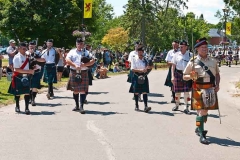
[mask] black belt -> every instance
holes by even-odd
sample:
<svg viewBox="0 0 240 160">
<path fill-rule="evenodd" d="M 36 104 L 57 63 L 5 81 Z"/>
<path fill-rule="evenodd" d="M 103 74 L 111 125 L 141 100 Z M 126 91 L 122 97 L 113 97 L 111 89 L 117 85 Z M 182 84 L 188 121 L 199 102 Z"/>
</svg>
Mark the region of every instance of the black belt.
<svg viewBox="0 0 240 160">
<path fill-rule="evenodd" d="M 71 70 L 69 71 L 76 72 L 76 70 L 74 69 L 69 69 Z M 88 70 L 81 70 L 81 72 L 86 72 Z"/>
<path fill-rule="evenodd" d="M 183 72 L 184 71 L 180 70 L 175 69 L 175 71 L 181 74 L 183 74 Z"/>
</svg>

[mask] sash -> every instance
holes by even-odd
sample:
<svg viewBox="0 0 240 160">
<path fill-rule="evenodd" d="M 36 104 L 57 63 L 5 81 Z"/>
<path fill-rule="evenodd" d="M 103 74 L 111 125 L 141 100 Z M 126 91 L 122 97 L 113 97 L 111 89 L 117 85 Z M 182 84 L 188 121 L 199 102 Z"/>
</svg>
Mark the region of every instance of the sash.
<svg viewBox="0 0 240 160">
<path fill-rule="evenodd" d="M 15 85 L 15 79 L 19 74 L 19 72 L 14 72 L 12 76 L 12 88 L 13 88 L 17 87 Z M 26 58 L 25 62 L 24 62 L 20 68 L 20 69 L 24 69 L 25 67 L 29 61 L 29 60 L 30 59 Z"/>
</svg>

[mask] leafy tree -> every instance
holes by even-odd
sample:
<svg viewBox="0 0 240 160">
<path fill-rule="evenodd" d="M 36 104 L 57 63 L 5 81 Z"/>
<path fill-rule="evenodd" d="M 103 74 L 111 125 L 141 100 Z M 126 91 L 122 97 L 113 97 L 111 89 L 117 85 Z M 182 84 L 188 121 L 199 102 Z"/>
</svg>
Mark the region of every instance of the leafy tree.
<svg viewBox="0 0 240 160">
<path fill-rule="evenodd" d="M 126 49 L 126 45 L 128 41 L 128 32 L 121 27 L 116 27 L 118 28 L 113 28 L 109 30 L 107 34 L 103 37 L 102 42 L 102 43 L 107 45 L 112 49 L 116 51 L 120 51 L 122 52 Z"/>
</svg>

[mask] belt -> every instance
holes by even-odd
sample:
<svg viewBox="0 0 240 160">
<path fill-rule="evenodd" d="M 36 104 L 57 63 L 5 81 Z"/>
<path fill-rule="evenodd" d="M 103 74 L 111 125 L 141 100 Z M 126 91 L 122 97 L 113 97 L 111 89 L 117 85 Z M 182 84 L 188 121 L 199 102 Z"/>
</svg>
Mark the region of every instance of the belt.
<svg viewBox="0 0 240 160">
<path fill-rule="evenodd" d="M 69 69 L 71 70 L 69 71 L 76 72 L 76 70 L 74 69 Z M 86 72 L 88 70 L 81 70 L 81 72 Z"/>
<path fill-rule="evenodd" d="M 175 69 L 175 71 L 181 74 L 183 74 L 183 72 L 184 71 L 180 70 Z"/>
</svg>

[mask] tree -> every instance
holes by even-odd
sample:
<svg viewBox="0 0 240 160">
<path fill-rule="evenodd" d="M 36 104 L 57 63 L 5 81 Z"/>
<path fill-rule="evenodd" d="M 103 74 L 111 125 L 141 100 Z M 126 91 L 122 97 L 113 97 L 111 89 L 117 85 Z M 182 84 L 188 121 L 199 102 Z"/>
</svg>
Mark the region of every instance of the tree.
<svg viewBox="0 0 240 160">
<path fill-rule="evenodd" d="M 121 27 L 116 27 L 118 28 L 113 28 L 109 30 L 107 34 L 103 37 L 102 42 L 102 43 L 107 45 L 112 49 L 116 51 L 120 51 L 123 52 L 126 48 L 126 47 L 128 40 L 128 32 Z"/>
<path fill-rule="evenodd" d="M 83 9 L 83 0 L 43 0 L 0 0 L 0 29 L 5 36 L 13 38 L 14 36 L 11 29 L 15 30 L 21 41 L 34 39 L 39 38 L 39 41 L 42 42 L 49 38 L 54 38 L 54 45 L 59 46 L 72 46 L 75 38 L 72 36 L 72 32 L 77 29 L 81 29 L 81 27 L 83 16 L 82 7 Z M 101 40 L 102 37 L 95 33 L 102 29 L 103 23 L 112 18 L 112 9 L 111 5 L 106 4 L 106 0 L 94 0 L 93 7 L 93 18 L 84 20 L 84 24 L 86 25 L 88 30 L 93 33 L 93 37 L 88 39 L 89 43 L 93 40 L 97 39 Z"/>
</svg>

